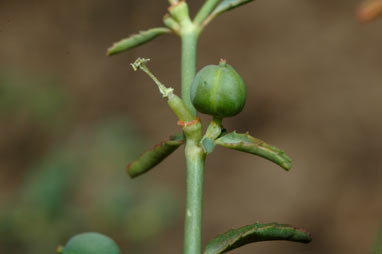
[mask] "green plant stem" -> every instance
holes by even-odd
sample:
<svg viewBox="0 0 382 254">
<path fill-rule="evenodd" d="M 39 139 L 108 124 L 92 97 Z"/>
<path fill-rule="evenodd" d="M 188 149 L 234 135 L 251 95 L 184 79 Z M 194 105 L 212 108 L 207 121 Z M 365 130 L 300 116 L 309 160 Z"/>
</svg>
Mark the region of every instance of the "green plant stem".
<svg viewBox="0 0 382 254">
<path fill-rule="evenodd" d="M 206 0 L 206 1 L 195 17 L 194 22 L 197 24 L 202 24 L 203 22 L 209 15 L 214 9 L 220 1 L 221 0 Z"/>
<path fill-rule="evenodd" d="M 200 145 L 200 141 L 202 137 L 202 127 L 200 121 L 195 124 L 183 128 L 186 137 L 185 154 L 187 171 L 186 176 L 186 209 L 185 218 L 184 241 L 184 254 L 201 254 L 202 215 L 203 185 L 203 177 L 205 154 Z M 187 108 L 190 110 L 194 117 L 196 117 L 196 110 L 191 102 L 190 93 L 190 88 L 196 72 L 196 62 L 198 37 L 200 32 L 200 26 L 193 23 L 190 19 L 188 13 L 185 8 L 179 5 L 177 9 L 170 10 L 170 14 L 178 20 L 180 24 L 180 35 L 182 44 L 181 63 L 181 85 L 182 99 Z"/>
<path fill-rule="evenodd" d="M 182 96 L 182 98 L 186 105 L 193 114 L 196 117 L 196 110 L 193 105 L 191 101 L 190 94 L 190 90 L 192 82 L 196 72 L 196 56 L 198 36 L 198 32 L 194 29 L 190 29 L 190 31 L 183 32 L 181 36 L 182 44 L 181 72 Z"/>
<path fill-rule="evenodd" d="M 201 249 L 202 215 L 203 184 L 203 176 L 205 156 L 201 147 L 193 140 L 187 139 L 185 150 L 187 170 L 187 194 L 186 205 L 185 224 L 184 247 L 184 254 L 201 254 Z"/>
</svg>

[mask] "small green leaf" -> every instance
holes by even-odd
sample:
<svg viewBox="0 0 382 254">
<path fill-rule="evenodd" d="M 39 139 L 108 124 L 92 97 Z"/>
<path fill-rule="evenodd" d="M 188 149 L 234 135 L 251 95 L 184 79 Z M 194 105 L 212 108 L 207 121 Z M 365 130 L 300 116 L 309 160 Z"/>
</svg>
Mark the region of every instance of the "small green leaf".
<svg viewBox="0 0 382 254">
<path fill-rule="evenodd" d="M 210 21 L 222 13 L 233 9 L 240 6 L 248 3 L 254 1 L 252 0 L 223 0 L 214 10 L 205 21 L 205 24 L 209 23 Z"/>
<path fill-rule="evenodd" d="M 216 7 L 212 13 L 212 14 L 216 16 L 224 12 L 231 10 L 235 8 L 253 1 L 254 0 L 224 0 Z"/>
<path fill-rule="evenodd" d="M 135 34 L 130 36 L 127 38 L 115 43 L 108 49 L 107 54 L 108 55 L 112 55 L 117 54 L 132 48 L 136 47 L 152 40 L 158 36 L 167 33 L 171 33 L 171 30 L 167 28 L 163 27 L 158 27 L 160 28 L 153 28 L 145 31 L 141 31 L 139 34 Z"/>
<path fill-rule="evenodd" d="M 128 165 L 127 170 L 128 174 L 133 178 L 142 174 L 146 172 L 151 169 L 158 164 L 173 152 L 181 145 L 184 143 L 183 134 L 178 134 L 178 135 L 170 137 L 170 139 L 162 142 L 156 145 L 151 149 L 144 152 L 139 158 Z"/>
<path fill-rule="evenodd" d="M 248 133 L 242 134 L 237 133 L 234 131 L 223 136 L 214 141 L 215 143 L 224 147 L 232 149 L 249 153 L 254 154 L 269 160 L 277 164 L 286 170 L 290 170 L 292 166 L 290 158 L 286 155 L 284 151 L 276 147 L 270 145 L 261 140 L 255 138 L 249 135 Z"/>
<path fill-rule="evenodd" d="M 203 137 L 201 141 L 201 145 L 205 153 L 208 154 L 212 153 L 212 152 L 214 149 L 216 145 L 214 140 L 210 138 L 206 137 Z"/>
<path fill-rule="evenodd" d="M 203 149 L 206 154 L 208 154 L 212 153 L 216 145 L 215 142 L 216 138 L 217 138 L 221 135 L 223 128 L 222 123 L 222 119 L 217 117 L 214 117 L 207 129 L 206 133 L 200 142 Z"/>
<path fill-rule="evenodd" d="M 207 244 L 204 254 L 222 254 L 247 244 L 256 242 L 274 240 L 283 240 L 299 242 L 304 243 L 308 243 L 312 240 L 310 233 L 309 233 L 303 229 L 297 228 L 287 224 L 282 224 L 274 223 L 262 224 L 256 223 L 254 224 L 245 226 L 237 229 L 233 229 L 223 234 L 219 235 Z"/>
</svg>

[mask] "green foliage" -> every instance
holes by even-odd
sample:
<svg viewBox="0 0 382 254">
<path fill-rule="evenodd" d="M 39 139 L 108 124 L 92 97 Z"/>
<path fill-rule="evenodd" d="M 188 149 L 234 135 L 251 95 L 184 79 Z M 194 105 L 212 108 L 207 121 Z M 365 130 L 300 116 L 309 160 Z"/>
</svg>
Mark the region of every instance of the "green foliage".
<svg viewBox="0 0 382 254">
<path fill-rule="evenodd" d="M 215 141 L 222 133 L 223 132 L 222 119 L 215 117 L 208 127 L 208 128 L 205 135 L 204 136 L 201 141 L 201 145 L 205 153 L 208 154 L 212 153 L 216 145 Z"/>
<path fill-rule="evenodd" d="M 93 232 L 89 232 L 85 233 L 82 233 L 72 237 L 64 247 L 62 254 L 119 254 L 120 252 L 119 248 L 115 242 L 110 238 L 106 236 L 99 233 Z"/>
<path fill-rule="evenodd" d="M 34 122 L 47 125 L 57 122 L 53 120 L 60 120 L 58 114 L 63 120 L 67 110 L 62 110 L 69 108 L 69 99 L 67 95 L 60 86 L 58 82 L 51 79 L 44 79 L 20 77 L 6 76 L 0 76 L 0 117 L 11 117 L 15 118 L 19 115 L 25 117 Z"/>
<path fill-rule="evenodd" d="M 135 34 L 118 42 L 117 42 L 108 49 L 107 53 L 108 55 L 112 55 L 117 54 L 135 47 L 139 46 L 152 40 L 160 35 L 168 33 L 171 33 L 171 30 L 167 28 L 161 27 L 157 28 L 155 28 L 149 29 L 145 31 L 141 31 L 139 34 Z"/>
<path fill-rule="evenodd" d="M 115 232 L 121 235 L 125 235 L 129 243 L 144 241 L 156 236 L 165 228 L 174 223 L 174 214 L 177 209 L 177 196 L 166 189 L 159 190 L 149 177 L 145 179 L 138 185 L 127 183 L 123 173 L 120 169 L 124 167 L 126 161 L 137 156 L 137 149 L 141 148 L 144 140 L 135 130 L 131 121 L 125 117 L 117 116 L 109 118 L 97 123 L 75 126 L 70 122 L 65 123 L 66 128 L 71 128 L 71 131 L 60 139 L 54 139 L 50 147 L 41 158 L 36 158 L 33 165 L 26 169 L 28 173 L 22 181 L 19 191 L 4 195 L 7 199 L 0 212 L 0 253 L 5 248 L 27 254 L 48 253 L 52 251 L 58 243 L 63 243 L 67 236 L 79 231 L 86 231 L 89 227 L 102 232 Z M 52 125 L 48 135 L 62 136 L 61 126 Z M 27 110 L 21 107 L 11 108 L 13 115 L 21 114 Z M 20 94 L 15 93 L 14 98 L 19 98 Z M 31 116 L 29 121 L 38 121 Z M 63 112 L 61 106 L 56 111 Z M 156 213 L 140 212 L 148 210 Z M 65 99 L 61 105 L 67 105 Z M 41 86 L 35 86 L 37 90 Z"/>
<path fill-rule="evenodd" d="M 171 136 L 168 140 L 163 141 L 155 146 L 151 149 L 144 152 L 139 158 L 128 165 L 128 174 L 132 177 L 136 177 L 146 172 L 154 167 L 158 164 L 173 152 L 181 145 L 184 143 L 183 134 L 179 134 L 175 136 Z"/>
<path fill-rule="evenodd" d="M 382 254 L 382 225 L 380 225 L 377 233 L 376 239 L 371 251 L 371 254 Z"/>
<path fill-rule="evenodd" d="M 213 19 L 219 15 L 225 12 L 233 9 L 245 4 L 252 2 L 254 0 L 223 0 L 212 12 L 207 18 L 204 23 L 204 27 L 206 25 Z"/>
<path fill-rule="evenodd" d="M 161 34 L 172 31 L 181 37 L 182 45 L 181 77 L 182 81 L 182 99 L 175 95 L 172 88 L 168 88 L 157 79 L 149 70 L 145 64 L 148 60 L 139 58 L 132 65 L 134 70 L 141 69 L 153 79 L 163 96 L 168 98 L 168 104 L 178 118 L 178 125 L 182 127 L 185 139 L 167 140 L 142 154 L 140 158 L 129 165 L 128 172 L 131 177 L 137 176 L 149 170 L 159 163 L 175 150 L 184 142 L 187 171 L 187 188 L 184 247 L 183 254 L 201 254 L 201 229 L 204 162 L 207 155 L 213 152 L 216 145 L 257 155 L 276 163 L 288 171 L 291 167 L 291 159 L 281 150 L 247 134 L 226 133 L 222 125 L 222 118 L 236 115 L 243 109 L 246 98 L 246 90 L 243 80 L 236 71 L 223 60 L 220 62 L 219 66 L 213 65 L 206 66 L 195 77 L 196 69 L 196 55 L 198 38 L 200 33 L 211 20 L 222 13 L 252 1 L 253 0 L 206 0 L 193 21 L 189 18 L 188 4 L 184 1 L 169 0 L 171 5 L 163 20 L 168 29 L 158 28 L 151 29 L 132 36 L 113 45 L 108 51 L 109 56 L 142 44 Z M 219 236 L 208 244 L 205 254 L 223 253 L 248 243 L 269 240 L 285 240 L 301 242 L 307 242 L 311 241 L 310 235 L 303 230 L 287 225 L 273 223 L 269 224 L 256 224 L 233 230 Z M 200 112 L 214 116 L 204 136 L 202 132 L 202 124 L 196 114 L 195 108 Z"/>
<path fill-rule="evenodd" d="M 204 137 L 201 141 L 201 145 L 205 153 L 208 154 L 212 153 L 216 145 L 214 140 L 207 137 Z"/>
<path fill-rule="evenodd" d="M 30 207 L 34 214 L 40 214 L 48 220 L 53 220 L 62 216 L 64 211 L 62 205 L 70 201 L 73 194 L 73 186 L 78 185 L 78 178 L 75 169 L 79 167 L 82 163 L 74 154 L 67 150 L 63 149 L 58 149 L 50 154 L 37 166 L 31 170 L 26 179 L 25 189 L 23 190 L 22 201 L 23 206 Z"/>
<path fill-rule="evenodd" d="M 228 11 L 245 4 L 252 2 L 254 0 L 223 0 L 214 10 L 211 14 L 211 15 L 215 16 L 219 15 L 224 12 Z"/>
<path fill-rule="evenodd" d="M 251 136 L 247 133 L 243 134 L 237 133 L 234 131 L 223 136 L 219 138 L 215 141 L 216 144 L 224 147 L 257 155 L 273 162 L 277 164 L 286 170 L 290 170 L 292 166 L 290 157 L 286 155 L 284 151 L 278 148 L 268 144 L 261 140 Z"/>
<path fill-rule="evenodd" d="M 236 229 L 232 229 L 225 233 L 218 236 L 208 243 L 205 250 L 204 254 L 222 254 L 247 244 L 261 241 L 280 240 L 294 241 L 298 242 L 307 243 L 311 241 L 311 237 L 309 233 L 302 229 L 296 228 L 286 224 L 271 223 L 265 224 L 261 224 L 257 223 L 255 224 L 249 225 Z"/>
</svg>

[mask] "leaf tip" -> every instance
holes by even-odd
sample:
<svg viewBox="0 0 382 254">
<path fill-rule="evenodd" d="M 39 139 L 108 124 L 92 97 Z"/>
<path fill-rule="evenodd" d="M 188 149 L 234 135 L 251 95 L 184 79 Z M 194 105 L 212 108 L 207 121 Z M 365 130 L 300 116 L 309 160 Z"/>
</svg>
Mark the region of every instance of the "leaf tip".
<svg viewBox="0 0 382 254">
<path fill-rule="evenodd" d="M 296 241 L 303 243 L 310 243 L 312 240 L 312 234 L 308 231 L 302 228 L 296 228 L 296 233 L 294 237 Z"/>
<path fill-rule="evenodd" d="M 135 174 L 132 168 L 133 163 L 129 163 L 126 168 L 126 170 L 127 174 L 131 177 L 129 178 L 133 178 L 137 176 L 137 174 Z"/>
<path fill-rule="evenodd" d="M 111 56 L 115 54 L 116 53 L 114 53 L 112 48 L 108 48 L 110 49 L 107 49 L 106 54 L 107 56 Z"/>
<path fill-rule="evenodd" d="M 118 49 L 118 43 L 120 42 L 115 42 L 107 49 L 106 54 L 107 56 L 111 56 L 119 53 L 120 51 Z"/>
<path fill-rule="evenodd" d="M 289 161 L 284 161 L 282 162 L 281 163 L 281 167 L 287 171 L 289 172 L 291 170 L 292 166 L 291 162 Z"/>
</svg>

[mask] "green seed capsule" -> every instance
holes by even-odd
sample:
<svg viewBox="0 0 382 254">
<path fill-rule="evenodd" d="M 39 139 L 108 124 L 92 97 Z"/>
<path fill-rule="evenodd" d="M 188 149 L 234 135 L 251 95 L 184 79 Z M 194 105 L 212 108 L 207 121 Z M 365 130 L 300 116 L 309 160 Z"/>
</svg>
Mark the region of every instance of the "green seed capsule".
<svg viewBox="0 0 382 254">
<path fill-rule="evenodd" d="M 114 241 L 110 238 L 104 235 L 98 233 L 92 232 L 85 233 L 79 234 L 71 238 L 68 242 L 63 249 L 63 254 L 120 254 L 119 248 Z"/>
<path fill-rule="evenodd" d="M 245 104 L 246 96 L 246 90 L 244 82 L 238 73 L 222 59 L 218 65 L 209 65 L 200 70 L 195 77 L 191 86 L 191 100 L 194 106 L 199 112 L 219 117 L 230 117 L 240 113 Z"/>
</svg>

